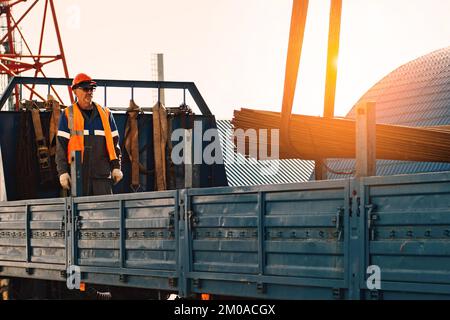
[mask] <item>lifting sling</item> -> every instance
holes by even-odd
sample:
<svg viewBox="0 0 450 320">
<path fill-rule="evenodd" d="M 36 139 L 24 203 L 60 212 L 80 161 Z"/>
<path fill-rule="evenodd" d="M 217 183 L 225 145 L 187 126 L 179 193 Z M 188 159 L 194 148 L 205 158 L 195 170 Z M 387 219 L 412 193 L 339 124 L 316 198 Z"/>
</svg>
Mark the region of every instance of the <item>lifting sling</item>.
<svg viewBox="0 0 450 320">
<path fill-rule="evenodd" d="M 58 128 L 60 113 L 60 106 L 58 101 L 53 98 L 53 96 L 49 95 L 47 101 L 46 108 L 51 111 L 50 127 L 49 132 L 49 155 L 53 157 L 56 153 L 56 139 Z"/>
<path fill-rule="evenodd" d="M 125 148 L 128 154 L 129 158 L 131 162 L 131 187 L 134 193 L 140 190 L 140 166 L 142 166 L 139 161 L 139 141 L 138 126 L 137 117 L 141 110 L 134 102 L 133 100 L 130 100 L 130 104 L 127 110 L 127 118 L 125 130 L 124 139 Z"/>
<path fill-rule="evenodd" d="M 43 133 L 41 121 L 40 116 L 40 112 L 39 108 L 37 104 L 31 101 L 30 108 L 32 118 L 34 130 L 38 161 L 41 181 L 40 180 L 41 184 L 45 184 L 47 182 L 51 180 L 51 176 L 50 157 L 49 149 L 47 145 L 47 142 Z"/>
<path fill-rule="evenodd" d="M 164 106 L 158 101 L 153 108 L 153 133 L 154 149 L 155 171 L 155 179 L 156 191 L 167 190 L 166 167 L 166 145 L 168 137 L 168 129 L 167 112 Z"/>
</svg>

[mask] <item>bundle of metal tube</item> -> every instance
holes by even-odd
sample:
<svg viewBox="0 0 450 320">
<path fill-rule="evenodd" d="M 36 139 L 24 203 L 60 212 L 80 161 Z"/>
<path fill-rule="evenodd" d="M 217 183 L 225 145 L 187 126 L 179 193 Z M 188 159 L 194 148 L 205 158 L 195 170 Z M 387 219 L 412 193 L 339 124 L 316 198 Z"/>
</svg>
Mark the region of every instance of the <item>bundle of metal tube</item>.
<svg viewBox="0 0 450 320">
<path fill-rule="evenodd" d="M 348 119 L 328 118 L 300 115 L 292 115 L 289 124 L 289 139 L 280 139 L 279 142 L 273 141 L 274 146 L 278 146 L 280 159 L 355 158 L 355 121 Z M 376 124 L 376 159 L 435 162 L 450 162 L 450 131 L 448 126 L 423 128 L 381 124 Z M 246 140 L 247 151 L 237 150 L 240 152 L 249 154 L 251 150 L 263 146 L 272 151 L 272 141 L 269 129 L 280 129 L 281 117 L 280 113 L 247 109 L 243 108 L 239 111 L 235 110 L 232 122 L 235 129 L 255 129 L 258 137 L 258 145 L 250 145 Z M 268 129 L 269 135 L 259 135 L 260 129 Z"/>
</svg>

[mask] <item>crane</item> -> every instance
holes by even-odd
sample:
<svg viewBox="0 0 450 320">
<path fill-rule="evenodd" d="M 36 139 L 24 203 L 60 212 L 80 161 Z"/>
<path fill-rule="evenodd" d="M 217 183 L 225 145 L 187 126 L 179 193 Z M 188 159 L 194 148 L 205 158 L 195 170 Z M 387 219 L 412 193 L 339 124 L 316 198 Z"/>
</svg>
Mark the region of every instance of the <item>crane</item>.
<svg viewBox="0 0 450 320">
<path fill-rule="evenodd" d="M 9 78 L 17 76 L 26 71 L 34 71 L 34 77 L 41 75 L 45 78 L 46 74 L 43 68 L 48 64 L 60 61 L 62 64 L 64 76 L 68 78 L 69 74 L 65 55 L 53 0 L 35 0 L 31 3 L 20 17 L 17 20 L 12 13 L 13 8 L 27 1 L 23 0 L 10 1 L 0 0 L 0 16 L 4 17 L 5 25 L 5 34 L 0 36 L 0 47 L 2 47 L 0 54 L 0 74 Z M 34 51 L 22 32 L 20 27 L 23 20 L 33 12 L 37 11 L 39 1 L 43 4 L 43 11 L 42 22 L 37 53 Z M 59 52 L 55 54 L 43 54 L 43 43 L 45 32 L 46 18 L 50 11 L 58 44 Z M 30 101 L 35 95 L 42 100 L 47 100 L 35 90 L 35 85 L 24 85 L 30 92 Z M 17 85 L 14 92 L 15 100 L 15 109 L 18 110 L 21 96 L 20 90 Z M 22 53 L 20 49 L 16 46 L 17 40 L 23 43 L 26 49 L 26 53 Z M 52 85 L 51 89 L 61 104 L 63 103 L 60 96 Z M 68 88 L 69 99 L 73 102 L 73 94 L 70 88 Z M 18 39 L 15 38 L 18 33 Z"/>
</svg>

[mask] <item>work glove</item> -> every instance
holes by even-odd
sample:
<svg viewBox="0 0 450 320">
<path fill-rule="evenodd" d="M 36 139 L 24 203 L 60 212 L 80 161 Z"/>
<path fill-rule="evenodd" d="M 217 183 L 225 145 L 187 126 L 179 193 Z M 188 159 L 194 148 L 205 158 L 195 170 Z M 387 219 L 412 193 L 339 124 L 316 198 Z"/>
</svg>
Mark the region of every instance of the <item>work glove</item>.
<svg viewBox="0 0 450 320">
<path fill-rule="evenodd" d="M 65 189 L 70 189 L 71 181 L 71 179 L 68 173 L 61 174 L 59 178 L 61 186 Z"/>
<path fill-rule="evenodd" d="M 112 174 L 112 178 L 114 182 L 114 184 L 116 184 L 123 178 L 123 174 L 121 170 L 116 168 L 117 169 L 113 169 Z"/>
</svg>

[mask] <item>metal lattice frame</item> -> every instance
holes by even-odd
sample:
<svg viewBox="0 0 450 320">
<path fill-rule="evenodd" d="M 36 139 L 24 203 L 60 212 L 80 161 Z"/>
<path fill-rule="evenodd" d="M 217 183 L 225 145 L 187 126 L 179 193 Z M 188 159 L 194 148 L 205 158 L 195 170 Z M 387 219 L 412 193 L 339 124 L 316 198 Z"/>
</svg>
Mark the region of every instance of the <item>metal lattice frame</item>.
<svg viewBox="0 0 450 320">
<path fill-rule="evenodd" d="M 6 19 L 6 30 L 5 34 L 0 40 L 0 46 L 7 48 L 4 53 L 0 53 L 0 74 L 14 77 L 26 71 L 34 70 L 34 77 L 39 75 L 45 77 L 44 67 L 51 63 L 61 61 L 65 77 L 69 77 L 67 65 L 58 24 L 57 17 L 53 0 L 44 0 L 44 9 L 40 33 L 39 44 L 37 53 L 33 53 L 28 41 L 25 38 L 20 28 L 20 24 L 35 8 L 39 0 L 33 1 L 19 19 L 14 18 L 12 12 L 13 6 L 20 5 L 26 0 L 18 0 L 16 1 L 0 1 L 0 15 L 5 15 Z M 52 55 L 42 55 L 47 14 L 51 14 L 54 28 L 58 43 L 59 53 Z M 15 45 L 15 35 L 19 35 L 20 39 L 23 43 L 26 49 L 26 53 L 18 52 Z M 31 85 L 24 85 L 30 92 L 30 101 L 35 95 L 42 100 L 47 100 L 35 91 L 35 84 Z M 15 109 L 19 109 L 20 94 L 17 85 L 14 90 L 15 104 Z M 59 101 L 62 103 L 62 99 L 53 87 L 51 89 Z M 69 96 L 73 103 L 73 94 L 69 86 L 68 88 Z"/>
</svg>

